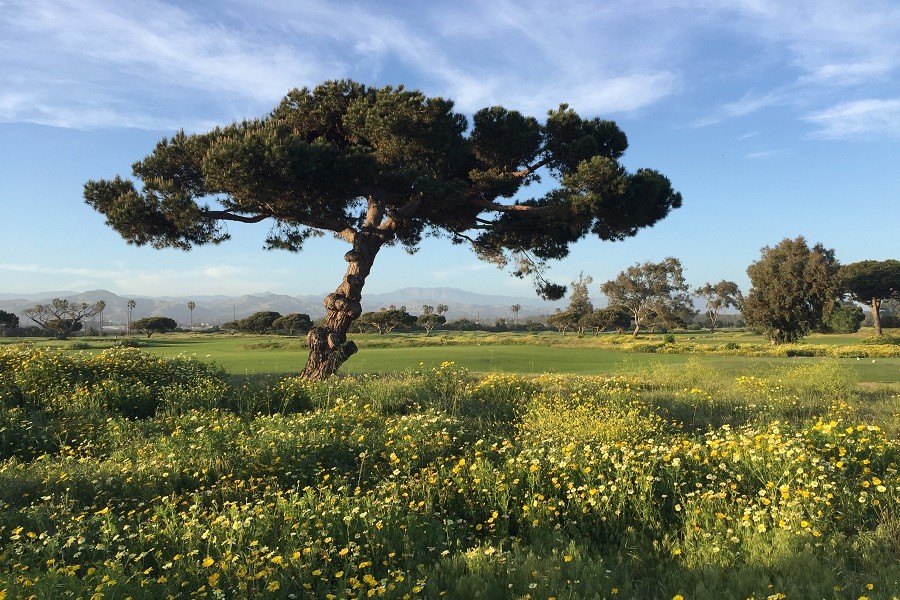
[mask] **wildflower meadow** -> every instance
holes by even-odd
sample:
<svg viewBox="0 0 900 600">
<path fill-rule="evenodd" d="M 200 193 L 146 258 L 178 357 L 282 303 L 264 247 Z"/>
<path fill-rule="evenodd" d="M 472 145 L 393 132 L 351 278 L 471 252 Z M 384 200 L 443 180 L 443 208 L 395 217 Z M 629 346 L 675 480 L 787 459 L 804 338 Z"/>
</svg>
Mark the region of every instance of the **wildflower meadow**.
<svg viewBox="0 0 900 600">
<path fill-rule="evenodd" d="M 384 375 L 349 375 L 315 383 L 284 376 L 235 376 L 197 358 L 153 356 L 133 347 L 95 352 L 0 346 L 0 599 L 121 598 L 549 598 L 746 599 L 809 598 L 888 599 L 900 597 L 900 397 L 892 387 L 858 386 L 850 369 L 836 361 L 784 363 L 764 373 L 725 376 L 701 364 L 644 366 L 637 372 L 606 376 L 474 374 L 450 362 Z"/>
</svg>

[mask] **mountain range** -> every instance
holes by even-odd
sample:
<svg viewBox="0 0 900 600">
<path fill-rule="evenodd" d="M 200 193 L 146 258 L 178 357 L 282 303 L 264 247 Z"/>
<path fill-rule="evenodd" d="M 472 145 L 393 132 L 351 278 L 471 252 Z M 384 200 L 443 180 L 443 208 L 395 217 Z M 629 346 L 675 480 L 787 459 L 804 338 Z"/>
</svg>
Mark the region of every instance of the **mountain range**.
<svg viewBox="0 0 900 600">
<path fill-rule="evenodd" d="M 38 304 L 46 304 L 56 297 L 73 302 L 91 304 L 101 300 L 106 303 L 103 315 L 104 326 L 123 325 L 127 319 L 127 304 L 130 299 L 136 301 L 131 315 L 132 321 L 149 316 L 165 316 L 173 319 L 181 326 L 219 325 L 227 321 L 243 318 L 260 311 L 275 311 L 284 315 L 292 313 L 304 313 L 315 319 L 324 316 L 323 300 L 327 294 L 295 296 L 270 293 L 262 293 L 239 296 L 214 295 L 206 296 L 166 296 L 162 297 L 136 296 L 124 297 L 105 290 L 95 290 L 79 293 L 68 291 L 56 291 L 28 294 L 0 293 L 0 309 L 18 315 L 22 326 L 33 324 L 22 312 Z M 390 305 L 403 306 L 412 314 L 420 314 L 422 305 L 448 305 L 447 319 L 451 321 L 463 318 L 491 323 L 500 318 L 512 319 L 511 305 L 521 305 L 517 318 L 521 320 L 553 313 L 556 308 L 565 308 L 566 301 L 548 302 L 535 297 L 522 297 L 482 294 L 449 287 L 428 288 L 408 287 L 385 293 L 364 295 L 362 302 L 364 311 L 373 311 Z M 188 302 L 196 303 L 193 312 L 188 307 Z"/>
</svg>

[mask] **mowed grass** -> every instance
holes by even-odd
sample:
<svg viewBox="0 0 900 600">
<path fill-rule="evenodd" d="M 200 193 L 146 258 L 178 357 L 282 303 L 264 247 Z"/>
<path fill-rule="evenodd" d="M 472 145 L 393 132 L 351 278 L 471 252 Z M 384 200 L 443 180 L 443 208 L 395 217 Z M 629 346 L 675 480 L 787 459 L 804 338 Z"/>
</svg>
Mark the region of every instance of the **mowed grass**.
<svg viewBox="0 0 900 600">
<path fill-rule="evenodd" d="M 422 366 L 433 367 L 447 360 L 476 373 L 517 373 L 522 374 L 565 373 L 587 375 L 637 372 L 658 365 L 682 365 L 694 360 L 727 376 L 750 373 L 763 373 L 777 367 L 811 361 L 835 361 L 848 367 L 860 382 L 900 384 L 900 358 L 859 358 L 726 356 L 698 353 L 648 353 L 597 347 L 611 339 L 608 335 L 580 337 L 570 333 L 508 334 L 439 332 L 429 338 L 421 334 L 390 335 L 358 334 L 351 336 L 361 348 L 341 369 L 346 373 L 391 373 L 415 370 Z M 299 373 L 307 358 L 305 339 L 259 335 L 198 334 L 167 334 L 134 338 L 143 350 L 158 356 L 190 356 L 206 362 L 213 362 L 233 375 Z M 763 344 L 761 337 L 742 332 L 692 332 L 675 335 L 675 346 L 688 343 L 701 347 L 731 343 L 744 344 Z M 856 335 L 812 335 L 805 339 L 810 345 L 837 346 L 858 345 L 869 333 L 864 332 Z M 89 338 L 86 343 L 94 351 L 114 345 L 119 340 L 112 338 Z M 37 346 L 71 347 L 74 342 L 38 341 Z M 644 335 L 638 339 L 659 342 L 664 338 L 659 335 Z"/>
</svg>

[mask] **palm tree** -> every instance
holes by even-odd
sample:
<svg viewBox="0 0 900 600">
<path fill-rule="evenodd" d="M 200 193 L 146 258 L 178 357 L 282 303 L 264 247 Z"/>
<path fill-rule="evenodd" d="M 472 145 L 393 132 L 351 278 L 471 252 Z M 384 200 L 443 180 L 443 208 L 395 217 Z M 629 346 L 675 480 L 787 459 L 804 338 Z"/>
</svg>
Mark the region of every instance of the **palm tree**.
<svg viewBox="0 0 900 600">
<path fill-rule="evenodd" d="M 132 312 L 136 305 L 136 301 L 132 299 L 133 300 L 128 300 L 127 305 L 128 310 L 127 311 L 126 333 L 130 333 L 131 328 Z"/>
<path fill-rule="evenodd" d="M 96 305 L 99 309 L 99 326 L 100 336 L 103 337 L 103 310 L 105 309 L 106 303 L 101 300 L 96 303 Z"/>
<path fill-rule="evenodd" d="M 195 302 L 191 301 L 190 300 L 187 304 L 188 309 L 189 307 L 190 315 L 190 325 L 191 331 L 193 328 L 193 319 L 192 315 L 193 311 L 196 306 Z"/>
<path fill-rule="evenodd" d="M 519 312 L 521 309 L 521 305 L 519 304 L 515 304 L 510 307 L 510 309 L 514 316 L 514 326 L 518 325 L 517 324 L 517 316 Z"/>
</svg>

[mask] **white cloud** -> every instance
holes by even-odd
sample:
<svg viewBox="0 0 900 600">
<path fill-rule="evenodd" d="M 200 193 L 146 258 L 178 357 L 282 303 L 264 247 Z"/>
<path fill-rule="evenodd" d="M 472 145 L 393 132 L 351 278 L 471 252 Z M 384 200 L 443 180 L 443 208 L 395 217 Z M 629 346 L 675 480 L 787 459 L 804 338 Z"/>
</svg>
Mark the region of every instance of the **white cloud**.
<svg viewBox="0 0 900 600">
<path fill-rule="evenodd" d="M 752 152 L 745 155 L 745 158 L 753 160 L 758 160 L 785 156 L 789 153 L 787 151 L 780 149 L 775 149 L 773 150 L 761 150 Z"/>
<path fill-rule="evenodd" d="M 693 113 L 712 115 L 695 121 L 697 127 L 747 116 L 773 106 L 800 112 L 821 103 L 825 91 L 863 85 L 890 85 L 900 67 L 900 9 L 890 0 L 853 1 L 835 0 L 725 0 L 715 4 L 697 0 L 662 0 L 558 3 L 542 0 L 440 3 L 369 3 L 307 0 L 261 5 L 244 0 L 224 0 L 214 6 L 160 0 L 107 2 L 103 0 L 24 0 L 5 3 L 0 15 L 0 75 L 5 85 L 0 94 L 0 121 L 23 121 L 78 128 L 123 127 L 200 130 L 214 124 L 265 114 L 290 88 L 348 76 L 371 84 L 402 83 L 453 99 L 463 113 L 497 103 L 539 116 L 564 101 L 586 114 L 629 113 L 695 93 Z"/>
<path fill-rule="evenodd" d="M 843 103 L 809 115 L 804 119 L 820 127 L 814 136 L 831 139 L 858 137 L 900 137 L 900 98 L 892 99 L 867 99 Z"/>
</svg>

